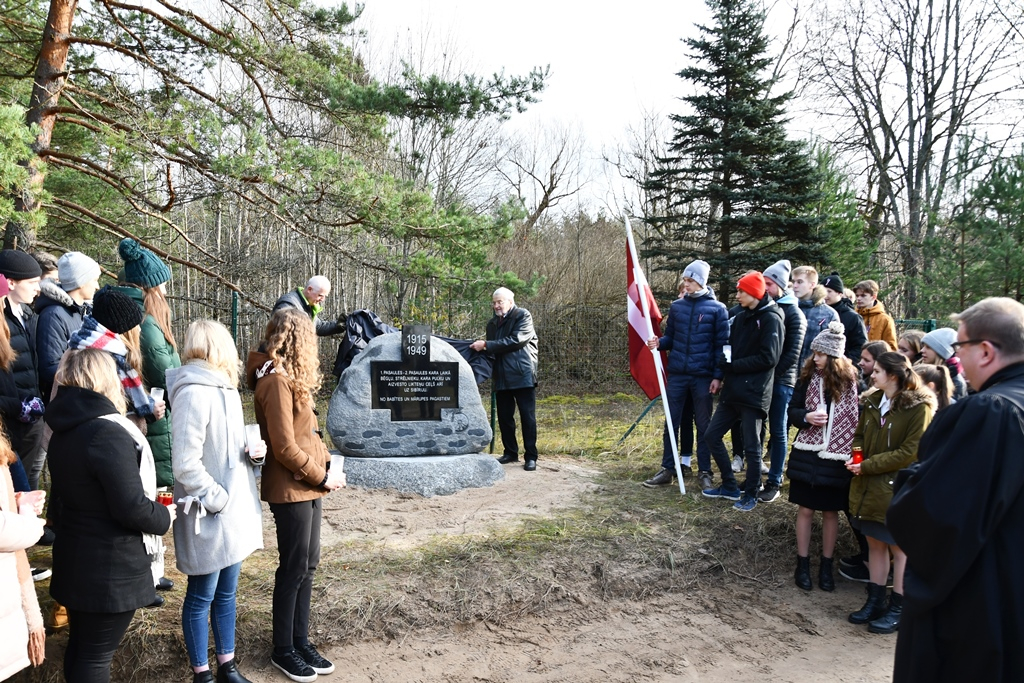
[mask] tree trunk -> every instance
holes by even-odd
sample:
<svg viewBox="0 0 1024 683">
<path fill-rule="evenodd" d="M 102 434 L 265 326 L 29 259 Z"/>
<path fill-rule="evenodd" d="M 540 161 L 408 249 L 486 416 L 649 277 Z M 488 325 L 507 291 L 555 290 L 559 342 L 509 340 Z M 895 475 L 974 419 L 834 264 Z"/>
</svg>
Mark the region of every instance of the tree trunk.
<svg viewBox="0 0 1024 683">
<path fill-rule="evenodd" d="M 44 175 L 41 165 L 46 152 L 49 148 L 56 116 L 54 112 L 67 76 L 66 68 L 71 36 L 71 28 L 77 5 L 77 0 L 51 0 L 47 21 L 38 55 L 34 82 L 26 123 L 30 126 L 38 126 L 36 138 L 32 145 L 33 157 L 26 162 L 30 178 L 25 192 L 16 199 L 15 212 L 28 212 L 39 208 Z M 14 219 L 8 223 L 4 237 L 4 248 L 30 248 L 35 241 L 34 229 L 27 223 Z"/>
</svg>

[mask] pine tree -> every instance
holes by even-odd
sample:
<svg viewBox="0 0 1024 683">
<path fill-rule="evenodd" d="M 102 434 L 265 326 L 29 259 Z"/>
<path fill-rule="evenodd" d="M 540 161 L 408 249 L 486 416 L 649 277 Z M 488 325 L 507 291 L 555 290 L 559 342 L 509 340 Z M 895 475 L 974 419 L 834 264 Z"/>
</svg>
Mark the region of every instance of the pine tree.
<svg viewBox="0 0 1024 683">
<path fill-rule="evenodd" d="M 804 144 L 786 139 L 785 105 L 793 94 L 771 95 L 773 83 L 763 9 L 753 0 L 706 0 L 714 18 L 710 26 L 699 25 L 700 36 L 685 41 L 692 51 L 693 63 L 677 73 L 696 90 L 683 98 L 690 111 L 671 116 L 674 132 L 667 157 L 661 159 L 648 188 L 665 196 L 666 215 L 647 216 L 659 235 L 648 245 L 647 254 L 663 259 L 665 269 L 677 271 L 696 256 L 706 259 L 724 287 L 750 268 L 761 269 L 784 257 L 796 263 L 816 263 L 823 260 L 816 228 L 820 220 L 814 209 L 818 184 L 814 167 Z"/>
</svg>

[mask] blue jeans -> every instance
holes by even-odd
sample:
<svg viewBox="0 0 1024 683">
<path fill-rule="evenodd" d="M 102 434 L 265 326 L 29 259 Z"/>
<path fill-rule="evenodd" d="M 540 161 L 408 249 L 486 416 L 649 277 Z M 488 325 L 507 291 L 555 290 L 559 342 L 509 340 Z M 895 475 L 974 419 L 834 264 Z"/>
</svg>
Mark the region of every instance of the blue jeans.
<svg viewBox="0 0 1024 683">
<path fill-rule="evenodd" d="M 26 492 L 31 490 L 27 474 L 19 457 L 15 453 L 15 458 L 9 464 L 9 469 L 13 484 L 13 487 L 16 492 Z"/>
<path fill-rule="evenodd" d="M 235 650 L 236 592 L 241 566 L 240 562 L 210 574 L 188 577 L 188 583 L 182 609 L 182 625 L 187 652 L 192 666 L 197 667 L 208 664 L 208 644 L 209 626 L 212 626 L 217 655 L 232 654 Z"/>
<path fill-rule="evenodd" d="M 788 407 L 793 394 L 794 388 L 776 383 L 773 388 L 771 403 L 768 416 L 769 430 L 768 446 L 770 458 L 770 466 L 768 476 L 768 482 L 781 487 L 783 470 L 788 448 Z"/>
<path fill-rule="evenodd" d="M 677 436 L 677 446 L 683 465 L 689 465 L 689 459 L 692 454 L 693 438 L 693 424 L 696 424 L 698 471 L 711 471 L 711 454 L 704 437 L 711 418 L 713 399 L 710 389 L 712 378 L 681 375 L 670 375 L 666 389 L 672 425 Z M 675 472 L 667 425 L 663 435 L 663 455 L 662 468 Z"/>
</svg>

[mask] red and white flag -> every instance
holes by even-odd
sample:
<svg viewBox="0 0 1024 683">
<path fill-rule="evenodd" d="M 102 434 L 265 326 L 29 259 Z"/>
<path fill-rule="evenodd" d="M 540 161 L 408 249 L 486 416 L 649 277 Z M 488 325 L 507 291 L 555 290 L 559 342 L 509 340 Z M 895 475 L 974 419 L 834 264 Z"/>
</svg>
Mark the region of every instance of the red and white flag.
<svg viewBox="0 0 1024 683">
<path fill-rule="evenodd" d="M 646 340 L 652 336 L 660 336 L 662 317 L 648 283 L 640 266 L 630 225 L 626 218 L 627 242 L 627 300 L 629 361 L 631 375 L 651 401 L 662 394 L 658 378 L 659 373 L 665 382 L 665 353 L 653 354 L 646 345 Z"/>
</svg>

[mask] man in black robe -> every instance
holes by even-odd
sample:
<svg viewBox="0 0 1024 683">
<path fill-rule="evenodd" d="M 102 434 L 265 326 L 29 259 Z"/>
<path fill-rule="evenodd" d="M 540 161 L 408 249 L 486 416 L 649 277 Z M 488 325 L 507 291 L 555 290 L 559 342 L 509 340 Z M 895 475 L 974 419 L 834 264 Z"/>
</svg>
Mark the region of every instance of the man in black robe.
<svg viewBox="0 0 1024 683">
<path fill-rule="evenodd" d="M 908 557 L 904 607 L 895 655 L 894 683 L 985 681 L 991 683 L 1024 679 L 1024 305 L 1007 298 L 988 298 L 953 318 L 960 323 L 956 345 L 965 375 L 975 393 L 939 412 L 919 444 L 919 461 L 893 500 L 887 516 L 888 528 Z"/>
</svg>

